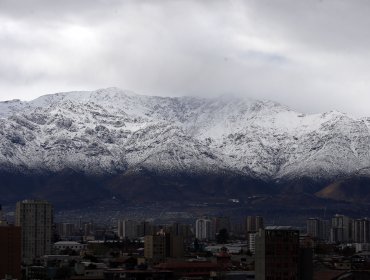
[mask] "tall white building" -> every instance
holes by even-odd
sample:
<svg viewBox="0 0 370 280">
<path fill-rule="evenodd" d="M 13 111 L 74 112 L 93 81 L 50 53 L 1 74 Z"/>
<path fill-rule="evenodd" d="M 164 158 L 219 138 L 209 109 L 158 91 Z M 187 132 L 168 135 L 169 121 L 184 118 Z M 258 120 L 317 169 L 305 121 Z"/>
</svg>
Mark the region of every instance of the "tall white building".
<svg viewBox="0 0 370 280">
<path fill-rule="evenodd" d="M 138 237 L 138 224 L 136 221 L 130 220 L 120 220 L 118 223 L 118 235 L 120 239 L 126 239 L 124 238 L 133 239 Z"/>
<path fill-rule="evenodd" d="M 18 202 L 16 206 L 16 225 L 21 227 L 22 235 L 22 254 L 23 260 L 27 263 L 31 263 L 34 258 L 49 254 L 51 254 L 51 244 L 53 216 L 53 207 L 49 202 L 40 200 L 23 200 L 25 201 Z"/>
<path fill-rule="evenodd" d="M 255 233 L 252 232 L 248 233 L 248 250 L 254 254 L 255 252 L 255 243 L 257 232 Z"/>
<path fill-rule="evenodd" d="M 215 233 L 213 225 L 211 220 L 209 219 L 197 219 L 196 221 L 195 228 L 196 234 L 196 238 L 200 240 L 211 240 L 215 238 Z"/>
</svg>

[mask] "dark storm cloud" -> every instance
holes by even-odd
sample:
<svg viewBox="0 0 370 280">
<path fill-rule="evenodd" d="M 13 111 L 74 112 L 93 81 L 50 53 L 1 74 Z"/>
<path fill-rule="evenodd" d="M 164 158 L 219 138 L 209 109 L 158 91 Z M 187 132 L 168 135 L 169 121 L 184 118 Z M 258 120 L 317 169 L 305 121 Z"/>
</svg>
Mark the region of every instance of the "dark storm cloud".
<svg viewBox="0 0 370 280">
<path fill-rule="evenodd" d="M 73 90 L 85 90 L 116 86 L 145 94 L 210 96 L 224 94 L 237 94 L 255 98 L 272 99 L 306 112 L 315 112 L 336 109 L 359 115 L 370 115 L 367 108 L 370 101 L 368 76 L 370 71 L 369 1 L 359 1 L 180 1 L 6 1 L 0 0 L 0 99 L 22 98 L 30 99 L 46 93 Z"/>
</svg>

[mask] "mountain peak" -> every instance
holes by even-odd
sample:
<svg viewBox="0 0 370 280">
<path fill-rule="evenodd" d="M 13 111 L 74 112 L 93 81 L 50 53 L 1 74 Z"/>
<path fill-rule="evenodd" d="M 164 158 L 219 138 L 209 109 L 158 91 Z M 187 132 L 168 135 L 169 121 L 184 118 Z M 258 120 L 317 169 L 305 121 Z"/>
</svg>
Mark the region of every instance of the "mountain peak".
<svg viewBox="0 0 370 280">
<path fill-rule="evenodd" d="M 301 176 L 323 176 L 328 177 L 352 172 L 356 169 L 368 166 L 370 159 L 370 145 L 369 126 L 364 124 L 363 120 L 345 118 L 343 113 L 333 111 L 319 115 L 307 115 L 296 112 L 276 102 L 265 100 L 260 101 L 238 97 L 199 98 L 195 97 L 162 97 L 139 95 L 132 92 L 115 88 L 107 88 L 94 91 L 65 92 L 42 96 L 30 102 L 13 101 L 0 103 L 0 124 L 2 128 L 0 166 L 6 166 L 36 169 L 47 166 L 53 171 L 70 168 L 96 173 L 114 172 L 143 165 L 162 170 L 161 166 L 173 166 L 179 169 L 210 170 L 220 169 L 243 174 L 252 174 L 257 177 L 266 179 Z"/>
</svg>

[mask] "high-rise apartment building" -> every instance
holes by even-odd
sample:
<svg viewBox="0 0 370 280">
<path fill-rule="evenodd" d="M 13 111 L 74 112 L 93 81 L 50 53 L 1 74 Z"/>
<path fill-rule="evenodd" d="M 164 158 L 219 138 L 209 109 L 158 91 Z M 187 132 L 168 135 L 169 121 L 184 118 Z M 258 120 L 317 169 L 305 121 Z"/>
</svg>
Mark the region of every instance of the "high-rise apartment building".
<svg viewBox="0 0 370 280">
<path fill-rule="evenodd" d="M 138 237 L 138 224 L 136 221 L 132 220 L 122 220 L 118 221 L 118 235 L 120 239 L 126 239 L 124 238 L 133 239 Z"/>
<path fill-rule="evenodd" d="M 246 233 L 254 233 L 259 231 L 259 229 L 263 229 L 264 227 L 263 217 L 259 216 L 247 216 L 246 221 Z"/>
<path fill-rule="evenodd" d="M 67 238 L 74 235 L 76 230 L 75 229 L 75 224 L 69 223 L 59 223 L 57 224 L 56 225 L 56 230 L 58 234 L 61 238 Z"/>
<path fill-rule="evenodd" d="M 53 222 L 53 207 L 49 202 L 40 200 L 23 200 L 25 201 L 18 202 L 16 206 L 16 225 L 21 227 L 22 237 L 22 254 L 23 260 L 27 263 L 31 263 L 33 259 L 51 253 L 52 224 Z"/>
<path fill-rule="evenodd" d="M 0 279 L 9 279 L 6 276 L 12 279 L 21 279 L 21 228 L 3 223 L 0 227 Z"/>
<path fill-rule="evenodd" d="M 307 229 L 307 233 L 310 237 L 315 238 L 320 238 L 320 231 L 321 233 L 320 226 L 320 220 L 316 218 L 310 218 L 306 221 Z"/>
<path fill-rule="evenodd" d="M 352 238 L 354 242 L 359 243 L 369 243 L 370 241 L 370 222 L 369 220 L 365 218 L 366 219 L 357 219 L 353 221 L 353 231 Z"/>
<path fill-rule="evenodd" d="M 353 220 L 346 216 L 337 214 L 332 218 L 332 222 L 330 234 L 330 241 L 333 242 L 348 242 L 352 241 L 352 237 L 353 229 L 352 231 L 353 224 Z"/>
<path fill-rule="evenodd" d="M 230 222 L 230 218 L 228 217 L 222 216 L 214 218 L 215 228 L 216 235 L 220 230 L 225 229 L 229 232 L 230 232 L 231 228 Z"/>
<path fill-rule="evenodd" d="M 263 280 L 267 279 L 271 280 L 280 279 L 290 279 L 292 280 L 299 279 L 299 231 L 295 230 L 290 227 L 281 227 L 277 226 L 275 227 L 266 227 L 266 229 L 262 229 L 256 234 L 255 257 L 255 272 L 256 280 Z"/>
<path fill-rule="evenodd" d="M 191 226 L 187 224 L 182 224 L 175 222 L 168 227 L 168 231 L 171 235 L 176 236 L 181 236 L 185 239 L 183 240 L 190 240 L 192 239 L 194 235 L 191 229 Z"/>
<path fill-rule="evenodd" d="M 156 263 L 158 262 L 162 262 L 166 260 L 166 258 L 179 258 L 184 256 L 184 242 L 182 236 L 175 236 L 165 232 L 161 232 L 154 235 L 148 235 L 144 237 L 144 257 Z"/>
<path fill-rule="evenodd" d="M 248 250 L 252 253 L 254 254 L 255 252 L 255 245 L 256 235 L 259 233 L 249 233 L 248 236 L 248 240 L 247 238 L 248 244 Z"/>
<path fill-rule="evenodd" d="M 330 227 L 330 222 L 327 220 L 322 220 L 318 218 L 309 218 L 306 223 L 307 227 L 307 234 L 311 237 L 320 240 L 327 240 L 329 239 Z"/>
<path fill-rule="evenodd" d="M 84 223 L 82 227 L 83 231 L 83 235 L 86 237 L 93 235 L 94 233 L 95 226 L 93 222 L 87 222 L 89 223 Z"/>
<path fill-rule="evenodd" d="M 215 233 L 212 221 L 210 219 L 206 219 L 202 218 L 203 219 L 197 219 L 195 224 L 196 238 L 200 240 L 211 240 L 215 238 Z"/>
<path fill-rule="evenodd" d="M 155 228 L 150 222 L 146 221 L 143 221 L 139 223 L 137 227 L 137 231 L 138 237 L 143 237 L 147 235 L 151 235 L 154 234 L 155 230 Z"/>
<path fill-rule="evenodd" d="M 165 260 L 166 258 L 166 236 L 161 234 L 162 235 L 146 235 L 144 238 L 144 257 L 155 262 L 161 262 Z"/>
</svg>

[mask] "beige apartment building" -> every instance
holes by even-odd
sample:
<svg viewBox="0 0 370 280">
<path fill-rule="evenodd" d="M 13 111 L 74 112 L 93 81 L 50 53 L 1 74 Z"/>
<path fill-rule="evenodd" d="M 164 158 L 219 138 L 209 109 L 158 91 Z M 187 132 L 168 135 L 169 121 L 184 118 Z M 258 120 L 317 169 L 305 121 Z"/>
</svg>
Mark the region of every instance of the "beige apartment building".
<svg viewBox="0 0 370 280">
<path fill-rule="evenodd" d="M 22 237 L 22 257 L 24 262 L 31 263 L 33 259 L 51 253 L 51 244 L 53 216 L 53 207 L 49 202 L 41 200 L 23 200 L 25 201 L 18 202 L 16 206 L 16 225 L 21 227 Z"/>
<path fill-rule="evenodd" d="M 155 263 L 162 262 L 166 260 L 166 258 L 180 258 L 184 256 L 184 241 L 183 236 L 178 236 L 167 233 L 161 233 L 154 235 L 149 235 L 145 236 L 144 243 L 144 257 L 149 260 L 153 261 Z"/>
</svg>

